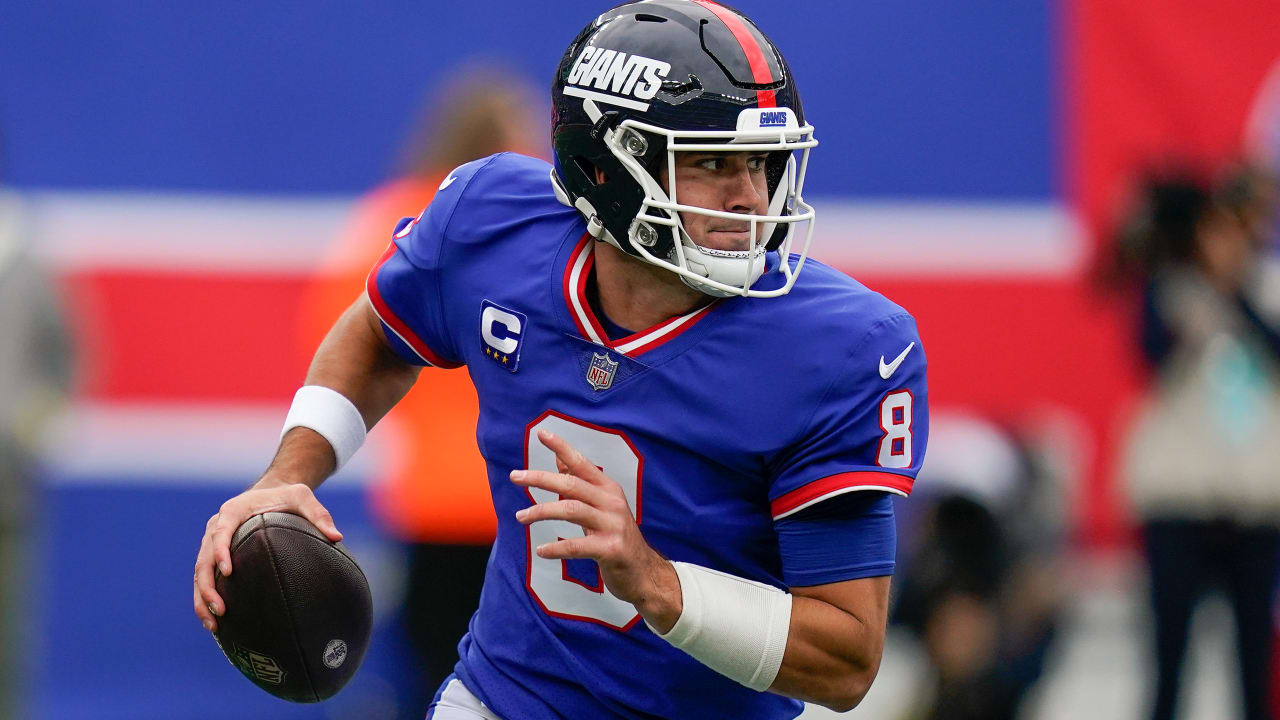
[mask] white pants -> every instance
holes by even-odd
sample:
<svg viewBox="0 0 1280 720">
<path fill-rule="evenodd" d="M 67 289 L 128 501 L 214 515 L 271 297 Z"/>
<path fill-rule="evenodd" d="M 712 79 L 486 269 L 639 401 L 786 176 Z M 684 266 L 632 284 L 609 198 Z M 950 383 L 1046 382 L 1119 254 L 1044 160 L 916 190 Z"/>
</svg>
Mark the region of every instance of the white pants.
<svg viewBox="0 0 1280 720">
<path fill-rule="evenodd" d="M 426 720 L 502 720 L 494 714 L 477 698 L 467 689 L 460 679 L 453 677 L 448 680 L 438 700 L 432 704 L 426 716 Z"/>
</svg>

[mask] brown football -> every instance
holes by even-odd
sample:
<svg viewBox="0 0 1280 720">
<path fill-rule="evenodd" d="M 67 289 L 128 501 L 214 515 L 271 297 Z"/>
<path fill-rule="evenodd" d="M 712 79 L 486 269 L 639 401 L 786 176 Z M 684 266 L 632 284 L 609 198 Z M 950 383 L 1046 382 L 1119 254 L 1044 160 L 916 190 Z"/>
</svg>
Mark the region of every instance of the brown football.
<svg viewBox="0 0 1280 720">
<path fill-rule="evenodd" d="M 342 544 L 331 542 L 303 517 L 287 513 L 274 512 L 252 517 L 239 527 L 231 541 L 232 575 L 215 574 L 216 589 L 225 603 L 225 614 L 219 618 L 215 638 L 226 657 L 247 678 L 271 694 L 289 701 L 307 703 L 325 700 L 340 690 L 356 672 L 368 647 L 372 626 L 372 602 L 368 583 L 359 565 Z"/>
</svg>

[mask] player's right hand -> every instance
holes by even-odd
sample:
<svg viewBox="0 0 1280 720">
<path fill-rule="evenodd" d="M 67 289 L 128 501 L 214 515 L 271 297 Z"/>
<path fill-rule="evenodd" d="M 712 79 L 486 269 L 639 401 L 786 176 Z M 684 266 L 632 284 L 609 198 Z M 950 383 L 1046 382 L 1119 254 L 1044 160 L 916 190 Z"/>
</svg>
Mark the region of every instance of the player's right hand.
<svg viewBox="0 0 1280 720">
<path fill-rule="evenodd" d="M 330 514 L 316 498 L 308 486 L 300 483 L 263 485 L 270 481 L 264 480 L 254 487 L 226 501 L 207 523 L 195 564 L 193 583 L 194 611 L 206 629 L 212 632 L 217 628 L 217 617 L 225 613 L 225 604 L 216 591 L 214 583 L 215 568 L 224 575 L 231 575 L 233 571 L 229 546 L 233 535 L 240 525 L 252 516 L 269 512 L 289 512 L 303 517 L 314 525 L 332 541 L 336 542 L 342 539 L 342 535 L 337 529 Z"/>
</svg>

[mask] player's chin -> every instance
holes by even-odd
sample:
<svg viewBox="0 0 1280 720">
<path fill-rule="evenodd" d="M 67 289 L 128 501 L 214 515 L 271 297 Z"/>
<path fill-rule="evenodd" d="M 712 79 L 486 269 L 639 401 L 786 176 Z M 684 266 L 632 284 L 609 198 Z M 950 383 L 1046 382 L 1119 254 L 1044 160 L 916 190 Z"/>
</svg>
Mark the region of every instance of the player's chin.
<svg viewBox="0 0 1280 720">
<path fill-rule="evenodd" d="M 704 247 L 715 250 L 726 251 L 746 251 L 750 249 L 750 233 L 745 231 L 709 230 L 704 235 L 704 241 L 700 244 Z"/>
</svg>

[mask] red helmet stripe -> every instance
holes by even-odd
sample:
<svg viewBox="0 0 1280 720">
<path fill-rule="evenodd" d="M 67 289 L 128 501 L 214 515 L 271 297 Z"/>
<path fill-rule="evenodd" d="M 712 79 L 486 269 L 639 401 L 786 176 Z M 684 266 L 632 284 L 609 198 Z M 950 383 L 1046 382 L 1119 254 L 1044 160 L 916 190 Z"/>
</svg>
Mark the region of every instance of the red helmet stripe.
<svg viewBox="0 0 1280 720">
<path fill-rule="evenodd" d="M 693 0 L 717 16 L 729 29 L 742 48 L 750 66 L 754 83 L 765 84 L 774 82 L 770 72 L 766 58 L 760 45 L 740 17 L 726 8 L 710 0 Z M 777 107 L 774 90 L 757 90 L 758 107 Z"/>
</svg>

